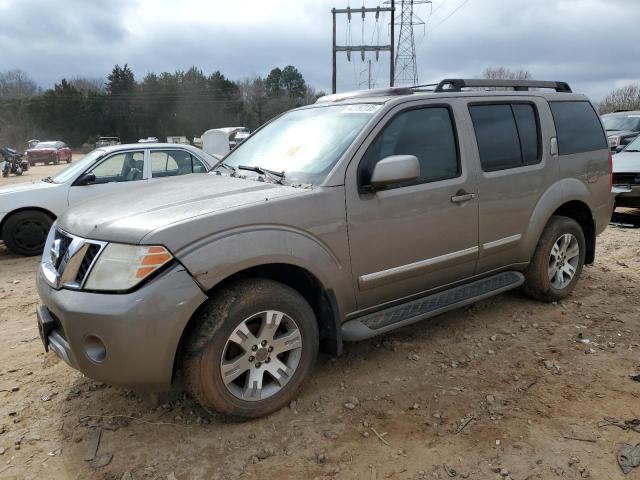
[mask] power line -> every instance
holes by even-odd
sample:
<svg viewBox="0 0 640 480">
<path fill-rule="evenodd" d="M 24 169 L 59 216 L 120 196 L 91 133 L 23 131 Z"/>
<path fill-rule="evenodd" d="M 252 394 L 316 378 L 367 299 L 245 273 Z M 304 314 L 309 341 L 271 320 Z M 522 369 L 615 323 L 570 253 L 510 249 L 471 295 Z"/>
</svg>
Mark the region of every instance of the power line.
<svg viewBox="0 0 640 480">
<path fill-rule="evenodd" d="M 457 12 L 467 4 L 470 0 L 465 0 L 448 15 L 441 21 L 438 23 L 428 31 L 427 30 L 427 34 L 432 32 L 437 28 L 444 23 L 450 18 Z"/>
<path fill-rule="evenodd" d="M 351 54 L 354 52 L 359 52 L 363 63 L 367 52 L 374 52 L 377 61 L 381 51 L 388 51 L 390 55 L 389 78 L 390 87 L 394 85 L 394 64 L 393 60 L 394 50 L 394 34 L 393 36 L 394 21 L 395 0 L 390 0 L 391 7 L 383 7 L 367 8 L 363 6 L 360 8 L 351 8 L 348 3 L 347 8 L 338 9 L 334 8 L 331 10 L 333 19 L 332 50 L 332 92 L 336 94 L 337 86 L 337 52 L 346 52 L 348 61 L 351 61 Z M 381 13 L 386 11 L 391 13 L 391 28 L 390 43 L 386 45 L 374 44 L 376 45 L 364 45 L 364 25 L 362 31 L 362 39 L 360 45 L 353 45 L 351 38 L 351 24 L 352 14 L 361 15 L 363 23 L 367 13 L 375 15 L 376 21 L 379 21 Z M 347 45 L 337 45 L 336 40 L 336 16 L 339 14 L 346 14 L 348 23 L 347 32 Z M 358 77 L 355 71 L 356 69 L 354 62 L 354 74 L 356 78 L 356 84 L 358 84 Z"/>
</svg>

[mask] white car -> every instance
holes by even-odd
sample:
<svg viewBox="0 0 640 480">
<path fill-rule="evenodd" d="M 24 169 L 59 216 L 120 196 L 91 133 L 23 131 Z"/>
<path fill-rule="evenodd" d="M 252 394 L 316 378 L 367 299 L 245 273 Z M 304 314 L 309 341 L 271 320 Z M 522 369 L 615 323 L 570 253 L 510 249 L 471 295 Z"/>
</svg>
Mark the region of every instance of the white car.
<svg viewBox="0 0 640 480">
<path fill-rule="evenodd" d="M 111 146 L 95 149 L 79 161 L 70 165 L 53 177 L 48 177 L 39 182 L 13 184 L 0 189 L 0 236 L 9 250 L 20 255 L 37 255 L 41 253 L 49 230 L 54 220 L 69 207 L 94 197 L 121 192 L 137 186 L 143 186 L 156 179 L 189 174 L 206 173 L 220 160 L 192 146 L 171 144 L 130 144 Z"/>
</svg>

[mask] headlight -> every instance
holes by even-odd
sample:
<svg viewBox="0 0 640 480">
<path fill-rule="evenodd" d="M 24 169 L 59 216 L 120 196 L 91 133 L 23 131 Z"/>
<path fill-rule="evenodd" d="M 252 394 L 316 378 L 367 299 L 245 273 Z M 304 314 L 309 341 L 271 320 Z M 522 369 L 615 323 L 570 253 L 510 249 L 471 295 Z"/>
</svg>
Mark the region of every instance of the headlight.
<svg viewBox="0 0 640 480">
<path fill-rule="evenodd" d="M 610 136 L 609 138 L 608 136 L 609 146 L 612 147 L 616 147 L 620 145 L 621 137 L 619 136 Z"/>
<path fill-rule="evenodd" d="M 96 261 L 84 286 L 88 290 L 115 291 L 129 290 L 144 280 L 174 258 L 164 246 L 144 246 L 110 243 L 104 249 Z"/>
</svg>

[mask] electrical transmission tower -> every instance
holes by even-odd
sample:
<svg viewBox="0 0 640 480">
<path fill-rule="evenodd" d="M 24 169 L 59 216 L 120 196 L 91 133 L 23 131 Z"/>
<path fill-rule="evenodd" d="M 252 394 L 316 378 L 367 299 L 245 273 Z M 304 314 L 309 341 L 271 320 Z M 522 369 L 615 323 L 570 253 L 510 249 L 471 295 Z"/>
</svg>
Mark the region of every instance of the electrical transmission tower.
<svg viewBox="0 0 640 480">
<path fill-rule="evenodd" d="M 414 85 L 418 85 L 418 74 L 416 58 L 414 31 L 414 27 L 425 23 L 415 13 L 414 7 L 421 4 L 431 4 L 431 0 L 399 0 L 401 10 L 399 27 L 400 27 L 395 60 L 395 85 L 403 84 Z"/>
</svg>

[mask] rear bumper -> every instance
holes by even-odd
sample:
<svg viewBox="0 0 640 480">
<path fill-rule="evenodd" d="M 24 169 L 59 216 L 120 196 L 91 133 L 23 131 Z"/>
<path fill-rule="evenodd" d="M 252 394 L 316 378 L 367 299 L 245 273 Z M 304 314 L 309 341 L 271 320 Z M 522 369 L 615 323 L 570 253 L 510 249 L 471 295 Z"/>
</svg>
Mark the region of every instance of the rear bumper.
<svg viewBox="0 0 640 480">
<path fill-rule="evenodd" d="M 124 386 L 144 391 L 155 392 L 168 390 L 171 383 L 175 356 L 182 333 L 188 321 L 196 310 L 207 298 L 184 268 L 178 265 L 134 292 L 127 294 L 102 294 L 62 289 L 57 291 L 46 283 L 40 269 L 37 280 L 37 287 L 42 303 L 37 309 L 38 325 L 45 349 L 51 349 L 64 361 L 90 378 L 111 384 Z"/>
</svg>

